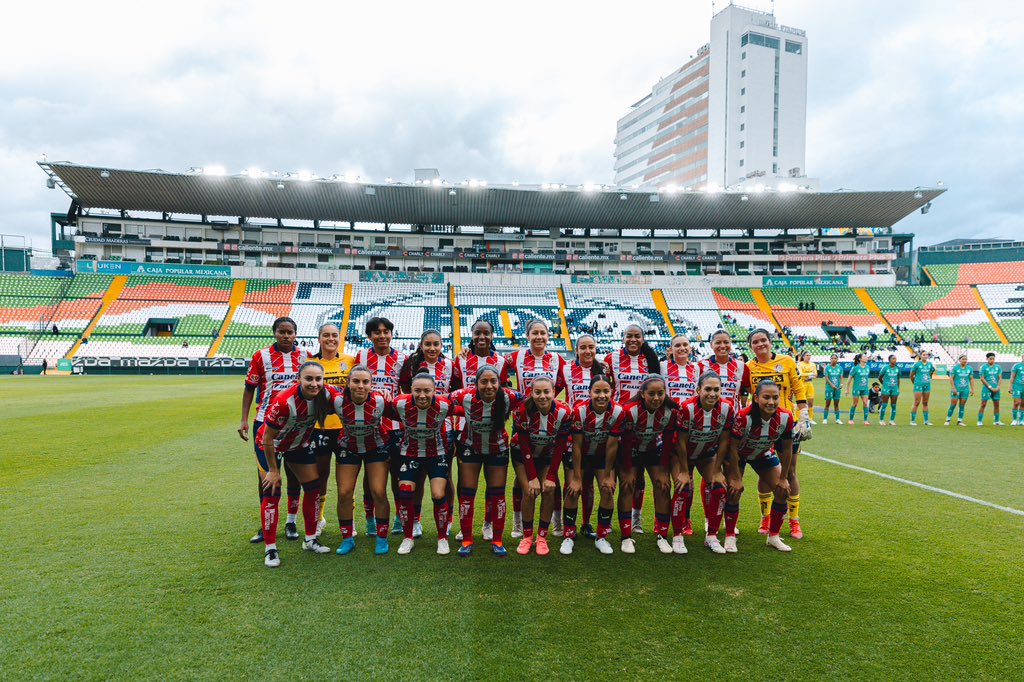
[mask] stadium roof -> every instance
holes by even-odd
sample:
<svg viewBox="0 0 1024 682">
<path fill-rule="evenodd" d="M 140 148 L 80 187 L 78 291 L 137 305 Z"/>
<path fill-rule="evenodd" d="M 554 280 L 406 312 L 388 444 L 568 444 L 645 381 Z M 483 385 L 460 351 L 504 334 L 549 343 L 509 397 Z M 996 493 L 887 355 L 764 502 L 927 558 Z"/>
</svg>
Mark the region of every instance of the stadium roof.
<svg viewBox="0 0 1024 682">
<path fill-rule="evenodd" d="M 710 192 L 698 191 L 659 192 L 611 187 L 587 188 L 561 185 L 550 188 L 515 186 L 472 186 L 443 184 L 369 184 L 326 179 L 233 175 L 117 169 L 64 163 L 39 163 L 52 181 L 85 208 L 259 218 L 441 225 L 513 226 L 525 228 L 666 229 L 789 229 L 843 227 L 889 227 L 941 195 L 945 188 L 923 188 L 901 191 L 745 191 Z"/>
</svg>

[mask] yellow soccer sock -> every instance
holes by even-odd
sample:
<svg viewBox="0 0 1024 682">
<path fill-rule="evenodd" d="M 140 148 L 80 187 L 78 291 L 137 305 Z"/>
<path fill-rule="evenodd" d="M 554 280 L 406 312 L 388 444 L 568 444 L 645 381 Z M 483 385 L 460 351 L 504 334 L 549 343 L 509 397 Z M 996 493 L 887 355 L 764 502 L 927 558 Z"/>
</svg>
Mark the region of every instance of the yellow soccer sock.
<svg viewBox="0 0 1024 682">
<path fill-rule="evenodd" d="M 772 492 L 762 492 L 758 491 L 758 496 L 761 514 L 762 518 L 767 517 L 769 514 L 772 501 L 774 496 Z"/>
<path fill-rule="evenodd" d="M 800 499 L 799 494 L 795 496 L 790 496 L 787 498 L 788 514 L 790 520 L 799 520 L 799 513 Z"/>
</svg>

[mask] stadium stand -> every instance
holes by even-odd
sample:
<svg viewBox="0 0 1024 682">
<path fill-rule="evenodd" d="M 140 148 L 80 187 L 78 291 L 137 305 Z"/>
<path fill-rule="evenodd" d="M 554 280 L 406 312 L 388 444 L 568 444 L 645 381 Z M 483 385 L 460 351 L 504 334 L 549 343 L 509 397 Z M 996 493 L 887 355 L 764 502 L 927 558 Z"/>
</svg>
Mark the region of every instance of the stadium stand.
<svg viewBox="0 0 1024 682">
<path fill-rule="evenodd" d="M 469 286 L 455 286 L 454 300 L 460 312 L 460 334 L 463 340 L 470 338 L 472 325 L 479 319 L 485 319 L 493 325 L 495 330 L 495 346 L 501 350 L 511 350 L 516 344 L 525 342 L 525 326 L 533 319 L 541 319 L 547 322 L 551 339 L 550 348 L 563 350 L 568 347 L 561 331 L 560 302 L 557 289 L 553 287 L 517 287 L 511 290 L 502 288 Z"/>
<path fill-rule="evenodd" d="M 1001 262 L 968 263 L 950 264 L 936 264 L 926 266 L 926 270 L 937 285 L 959 285 L 1008 284 L 1024 282 L 1024 262 L 1018 261 Z"/>
<path fill-rule="evenodd" d="M 567 325 L 572 333 L 589 330 L 599 342 L 610 343 L 619 341 L 626 326 L 630 324 L 638 324 L 644 329 L 647 341 L 656 347 L 665 346 L 671 336 L 661 312 L 657 310 L 650 289 L 644 287 L 622 286 L 604 286 L 597 288 L 587 285 L 566 285 L 562 287 L 565 296 Z"/>
</svg>

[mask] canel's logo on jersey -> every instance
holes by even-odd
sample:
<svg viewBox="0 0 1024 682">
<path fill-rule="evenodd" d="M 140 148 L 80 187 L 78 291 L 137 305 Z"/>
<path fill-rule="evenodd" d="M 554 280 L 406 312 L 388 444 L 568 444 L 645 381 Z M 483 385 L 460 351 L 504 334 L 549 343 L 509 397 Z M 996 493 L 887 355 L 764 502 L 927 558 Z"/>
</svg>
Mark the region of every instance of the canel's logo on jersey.
<svg viewBox="0 0 1024 682">
<path fill-rule="evenodd" d="M 371 435 L 377 431 L 379 427 L 364 423 L 345 424 L 345 435 L 358 437 L 363 437 Z"/>
<path fill-rule="evenodd" d="M 492 425 L 490 420 L 487 421 L 470 419 L 467 422 L 471 425 L 474 432 L 483 434 L 490 433 L 492 429 Z"/>
<path fill-rule="evenodd" d="M 553 373 L 552 371 L 538 370 L 523 370 L 522 375 L 524 382 L 530 382 L 539 377 L 551 378 Z"/>
<path fill-rule="evenodd" d="M 647 378 L 648 374 L 646 373 L 619 373 L 618 376 L 620 382 L 625 383 L 631 383 L 640 384 Z"/>
<path fill-rule="evenodd" d="M 296 379 L 297 373 L 293 372 L 282 372 L 274 371 L 269 374 L 269 381 L 275 383 L 293 382 Z"/>
</svg>

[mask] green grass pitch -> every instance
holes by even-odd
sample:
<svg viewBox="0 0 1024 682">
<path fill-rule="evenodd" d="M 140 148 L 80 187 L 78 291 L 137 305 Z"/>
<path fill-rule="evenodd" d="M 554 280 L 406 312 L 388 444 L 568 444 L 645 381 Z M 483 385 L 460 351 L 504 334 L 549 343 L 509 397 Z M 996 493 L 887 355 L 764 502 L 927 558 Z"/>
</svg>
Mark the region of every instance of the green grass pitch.
<svg viewBox="0 0 1024 682">
<path fill-rule="evenodd" d="M 252 453 L 236 434 L 241 377 L 96 377 L 13 377 L 0 380 L 5 450 L 0 458 L 0 507 L 4 556 L 0 566 L 0 679 L 268 678 L 297 679 L 628 679 L 637 678 L 830 679 L 1020 679 L 1024 664 L 1024 517 L 806 458 L 801 463 L 803 540 L 787 555 L 771 551 L 758 534 L 754 478 L 748 473 L 737 555 L 714 556 L 701 547 L 699 530 L 692 538 L 688 557 L 659 555 L 649 533 L 641 537 L 637 555 L 600 556 L 583 540 L 573 556 L 495 558 L 483 550 L 468 560 L 435 555 L 431 522 L 412 555 L 376 557 L 362 534 L 352 556 L 312 556 L 281 540 L 283 567 L 272 571 L 262 566 L 262 549 L 246 541 L 258 525 Z M 1024 510 L 1024 429 L 974 426 L 978 397 L 969 403 L 967 428 L 941 427 L 948 398 L 938 382 L 930 427 L 908 428 L 909 405 L 904 395 L 896 428 L 819 425 L 807 451 L 1014 508 Z M 325 544 L 339 543 L 331 495 Z M 1002 419 L 1012 418 L 1006 399 Z"/>
</svg>

